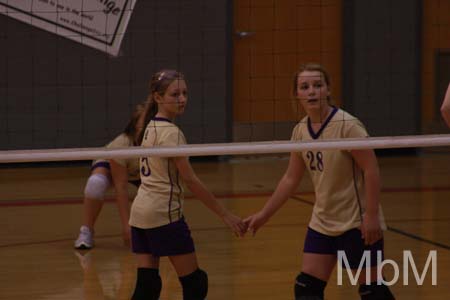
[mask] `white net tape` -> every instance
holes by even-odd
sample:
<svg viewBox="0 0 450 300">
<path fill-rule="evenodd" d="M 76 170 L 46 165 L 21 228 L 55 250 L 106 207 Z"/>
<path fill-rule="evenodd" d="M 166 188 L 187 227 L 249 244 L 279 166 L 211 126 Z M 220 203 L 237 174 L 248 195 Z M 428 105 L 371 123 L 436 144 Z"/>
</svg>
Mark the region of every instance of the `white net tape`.
<svg viewBox="0 0 450 300">
<path fill-rule="evenodd" d="M 379 149 L 425 147 L 450 146 L 450 134 L 441 134 L 439 135 L 397 136 L 387 137 L 375 137 L 350 139 L 306 141 L 300 142 L 285 141 L 238 143 L 194 144 L 175 147 L 159 147 L 147 148 L 139 147 L 117 148 L 71 148 L 61 149 L 0 151 L 0 163 L 58 161 L 69 161 L 80 160 L 121 158 L 144 157 L 150 156 L 161 157 L 200 156 L 256 154 L 285 153 L 298 151 L 313 150 L 330 150 L 343 149 L 347 150 L 358 149 Z"/>
</svg>

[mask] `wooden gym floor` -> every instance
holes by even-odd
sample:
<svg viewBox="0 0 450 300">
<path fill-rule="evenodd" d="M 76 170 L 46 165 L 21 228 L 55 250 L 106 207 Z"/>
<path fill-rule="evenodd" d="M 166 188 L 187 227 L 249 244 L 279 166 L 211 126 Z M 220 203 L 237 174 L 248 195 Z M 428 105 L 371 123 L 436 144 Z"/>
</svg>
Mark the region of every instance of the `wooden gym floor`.
<svg viewBox="0 0 450 300">
<path fill-rule="evenodd" d="M 132 253 L 122 245 L 117 211 L 110 193 L 96 226 L 96 247 L 92 251 L 78 252 L 73 249 L 73 242 L 77 235 L 81 220 L 82 191 L 89 172 L 88 164 L 70 166 L 57 164 L 32 166 L 0 165 L 0 299 L 28 300 L 49 299 L 84 300 L 116 299 L 121 300 L 130 299 L 135 283 L 135 262 Z M 381 200 L 389 228 L 385 233 L 386 258 L 394 260 L 400 267 L 399 281 L 391 287 L 398 299 L 421 300 L 434 300 L 449 299 L 450 288 L 450 152 L 408 156 L 380 157 L 380 164 L 383 184 Z M 300 269 L 302 244 L 314 200 L 311 183 L 306 175 L 299 190 L 255 237 L 235 238 L 223 224 L 188 194 L 186 204 L 185 214 L 194 238 L 201 267 L 208 272 L 210 283 L 208 300 L 254 300 L 293 299 L 293 281 Z M 287 159 L 283 156 L 245 158 L 238 157 L 226 162 L 193 162 L 194 168 L 207 185 L 235 213 L 244 217 L 254 212 L 263 205 L 286 168 Z M 418 285 L 410 268 L 408 286 L 403 285 L 403 250 L 411 250 L 420 275 L 431 250 L 437 251 L 437 286 L 432 286 L 430 269 L 422 286 Z M 160 271 L 163 282 L 161 300 L 181 300 L 181 291 L 176 274 L 166 259 L 162 259 Z M 337 270 L 326 288 L 326 299 L 358 299 L 357 288 L 350 285 L 348 277 L 344 276 L 344 286 L 337 286 Z M 392 267 L 386 267 L 386 279 L 393 279 Z"/>
</svg>

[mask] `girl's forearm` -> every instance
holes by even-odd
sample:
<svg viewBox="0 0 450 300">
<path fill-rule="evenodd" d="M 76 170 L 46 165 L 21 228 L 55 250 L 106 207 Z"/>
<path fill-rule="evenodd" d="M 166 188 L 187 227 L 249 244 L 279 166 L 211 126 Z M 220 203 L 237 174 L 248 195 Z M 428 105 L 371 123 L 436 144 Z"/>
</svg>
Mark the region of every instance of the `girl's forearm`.
<svg viewBox="0 0 450 300">
<path fill-rule="evenodd" d="M 222 218 L 227 213 L 227 209 L 224 207 L 222 203 L 217 200 L 214 196 L 201 182 L 197 180 L 187 184 L 187 186 L 192 193 L 208 208 Z"/>
<path fill-rule="evenodd" d="M 366 204 L 366 213 L 371 214 L 378 214 L 379 210 L 380 188 L 380 179 L 377 171 L 365 171 L 364 173 Z"/>
</svg>

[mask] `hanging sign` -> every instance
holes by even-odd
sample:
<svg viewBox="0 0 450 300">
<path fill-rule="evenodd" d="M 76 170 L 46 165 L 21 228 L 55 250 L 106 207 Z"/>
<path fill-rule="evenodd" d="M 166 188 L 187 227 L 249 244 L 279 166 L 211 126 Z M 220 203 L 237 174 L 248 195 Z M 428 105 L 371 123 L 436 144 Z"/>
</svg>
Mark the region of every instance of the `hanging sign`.
<svg viewBox="0 0 450 300">
<path fill-rule="evenodd" d="M 53 33 L 60 35 L 80 43 L 108 53 L 115 56 L 119 53 L 120 45 L 124 36 L 129 20 L 135 4 L 136 0 L 0 0 L 0 13 Z"/>
</svg>

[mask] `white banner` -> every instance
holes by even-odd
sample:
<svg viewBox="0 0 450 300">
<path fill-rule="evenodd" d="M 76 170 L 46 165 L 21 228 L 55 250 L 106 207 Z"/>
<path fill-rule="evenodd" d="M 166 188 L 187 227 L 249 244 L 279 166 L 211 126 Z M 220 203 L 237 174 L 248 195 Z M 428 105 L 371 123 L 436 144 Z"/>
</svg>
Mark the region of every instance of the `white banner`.
<svg viewBox="0 0 450 300">
<path fill-rule="evenodd" d="M 131 15 L 135 4 L 136 0 L 0 0 L 0 13 L 48 31 L 65 37 L 108 53 L 115 56 L 117 55 Z"/>
</svg>

